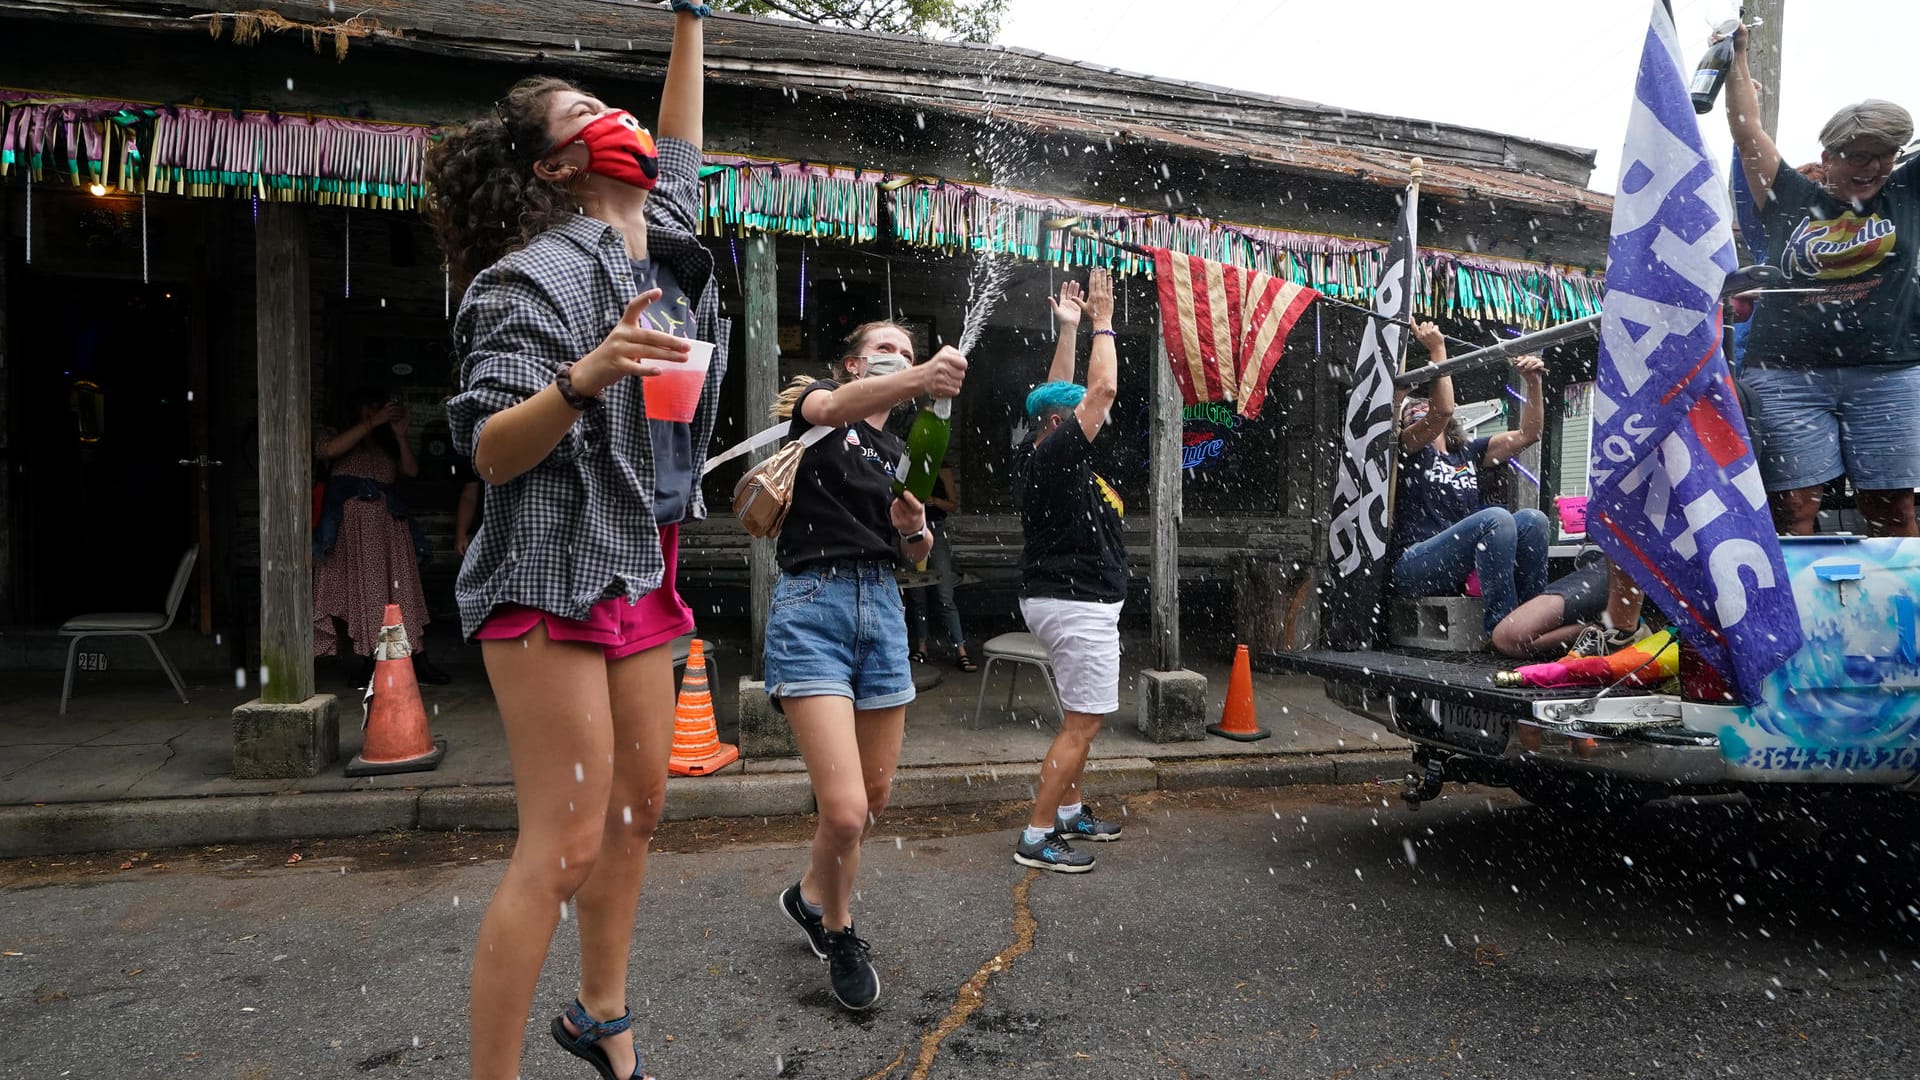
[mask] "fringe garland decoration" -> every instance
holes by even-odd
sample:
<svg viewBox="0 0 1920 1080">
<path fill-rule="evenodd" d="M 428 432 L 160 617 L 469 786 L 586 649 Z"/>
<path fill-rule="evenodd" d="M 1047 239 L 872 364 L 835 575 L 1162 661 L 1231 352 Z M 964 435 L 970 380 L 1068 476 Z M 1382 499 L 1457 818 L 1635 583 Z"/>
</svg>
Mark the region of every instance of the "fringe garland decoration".
<svg viewBox="0 0 1920 1080">
<path fill-rule="evenodd" d="M 1167 248 L 1235 265 L 1251 267 L 1308 285 L 1334 298 L 1370 302 L 1386 247 L 1383 242 L 1233 224 L 926 177 L 898 178 L 867 170 L 710 153 L 704 171 L 702 230 L 712 235 L 757 231 L 859 242 L 875 240 L 884 225 L 892 237 L 907 244 L 946 251 L 1009 255 L 1062 268 L 1103 266 L 1124 274 L 1151 272 L 1150 262 L 1130 252 L 1044 227 L 1047 217 L 1078 217 L 1083 228 L 1128 244 Z M 1422 251 L 1417 276 L 1418 310 L 1430 315 L 1491 320 L 1533 330 L 1598 312 L 1602 288 L 1600 273 L 1561 265 L 1431 249 Z"/>
<path fill-rule="evenodd" d="M 77 185 L 100 183 L 124 191 L 211 197 L 247 197 L 388 210 L 415 210 L 424 191 L 423 165 L 430 134 L 425 126 L 90 100 L 36 98 L 14 92 L 0 92 L 0 178 L 21 167 L 41 181 L 51 170 Z"/>
<path fill-rule="evenodd" d="M 928 177 L 899 177 L 872 170 L 709 153 L 703 179 L 701 229 L 709 234 L 767 232 L 860 244 L 888 238 L 939 251 L 1009 255 L 1062 268 L 1104 266 L 1125 275 L 1150 272 L 1148 260 L 1105 244 L 1044 227 L 1048 217 L 1076 217 L 1087 230 L 1127 243 L 1174 250 L 1274 274 L 1351 302 L 1369 303 L 1386 246 L 1383 242 L 1235 224 Z M 128 192 L 247 198 L 402 211 L 416 209 L 423 194 L 423 163 L 431 132 L 426 126 L 67 98 L 0 90 L 0 179 L 19 167 L 37 182 L 51 172 L 76 185 L 99 183 Z M 1603 283 L 1599 270 L 1427 248 L 1417 271 L 1417 311 L 1430 316 L 1491 320 L 1532 330 L 1598 312 Z"/>
</svg>

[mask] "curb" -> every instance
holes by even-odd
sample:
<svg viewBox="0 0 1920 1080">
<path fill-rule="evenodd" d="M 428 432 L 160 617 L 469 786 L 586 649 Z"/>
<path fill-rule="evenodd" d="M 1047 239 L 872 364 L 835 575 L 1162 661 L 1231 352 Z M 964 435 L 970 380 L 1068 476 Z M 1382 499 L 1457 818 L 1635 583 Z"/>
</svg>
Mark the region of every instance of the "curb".
<svg viewBox="0 0 1920 1080">
<path fill-rule="evenodd" d="M 257 795 L 233 795 L 0 806 L 0 858 L 121 850 L 356 836 L 411 829 L 504 831 L 516 827 L 516 806 L 510 784 L 484 786 Z M 1255 788 L 1364 783 L 1403 776 L 1407 760 L 1402 753 L 1368 751 L 1334 754 L 1154 761 L 1146 758 L 1099 758 L 1088 763 L 1082 786 L 1090 795 L 1103 796 L 1222 787 Z M 729 772 L 717 776 L 669 779 L 665 819 L 790 816 L 811 813 L 815 804 L 805 771 Z M 1024 764 L 902 768 L 896 773 L 890 807 L 902 809 L 1023 801 L 1033 798 L 1033 766 Z"/>
</svg>

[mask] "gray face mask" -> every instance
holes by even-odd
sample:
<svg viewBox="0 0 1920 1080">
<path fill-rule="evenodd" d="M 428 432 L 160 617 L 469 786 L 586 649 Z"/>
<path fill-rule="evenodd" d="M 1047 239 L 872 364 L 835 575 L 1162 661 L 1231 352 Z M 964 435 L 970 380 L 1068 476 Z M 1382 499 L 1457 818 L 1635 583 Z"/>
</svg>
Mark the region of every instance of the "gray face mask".
<svg viewBox="0 0 1920 1080">
<path fill-rule="evenodd" d="M 870 377 L 894 374 L 908 369 L 911 365 L 906 356 L 896 353 L 876 353 L 866 356 L 867 364 L 866 375 Z"/>
</svg>

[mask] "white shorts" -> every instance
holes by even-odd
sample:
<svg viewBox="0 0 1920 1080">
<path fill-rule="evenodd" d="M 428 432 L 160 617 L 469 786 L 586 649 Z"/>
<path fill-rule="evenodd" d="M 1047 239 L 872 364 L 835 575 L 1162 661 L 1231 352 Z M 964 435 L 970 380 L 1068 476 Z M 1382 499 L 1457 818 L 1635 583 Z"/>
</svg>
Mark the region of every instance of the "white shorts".
<svg viewBox="0 0 1920 1080">
<path fill-rule="evenodd" d="M 1123 604 L 1046 598 L 1022 598 L 1020 604 L 1024 621 L 1048 654 L 1064 710 L 1093 715 L 1113 714 L 1119 710 L 1120 643 L 1117 626 Z"/>
</svg>

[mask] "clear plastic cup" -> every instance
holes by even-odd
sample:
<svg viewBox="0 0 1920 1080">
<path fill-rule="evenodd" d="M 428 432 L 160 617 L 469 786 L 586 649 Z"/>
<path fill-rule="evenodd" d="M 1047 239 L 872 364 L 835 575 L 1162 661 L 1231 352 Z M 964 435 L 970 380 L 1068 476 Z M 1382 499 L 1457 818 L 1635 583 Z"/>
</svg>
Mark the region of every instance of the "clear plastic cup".
<svg viewBox="0 0 1920 1080">
<path fill-rule="evenodd" d="M 644 410 L 649 419 L 673 422 L 692 422 L 707 378 L 714 349 L 713 343 L 689 339 L 689 356 L 684 362 L 654 361 L 661 370 L 660 374 L 642 378 Z"/>
</svg>

